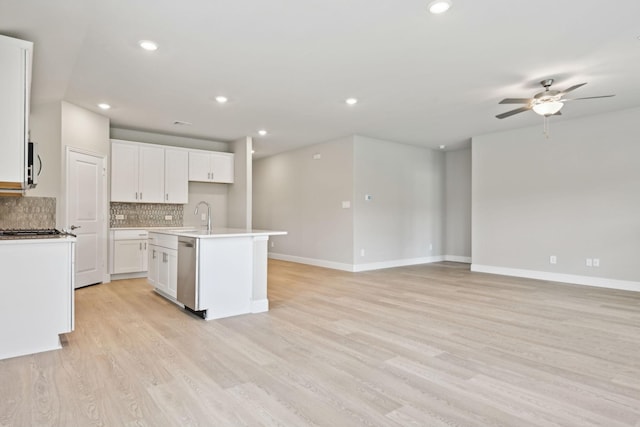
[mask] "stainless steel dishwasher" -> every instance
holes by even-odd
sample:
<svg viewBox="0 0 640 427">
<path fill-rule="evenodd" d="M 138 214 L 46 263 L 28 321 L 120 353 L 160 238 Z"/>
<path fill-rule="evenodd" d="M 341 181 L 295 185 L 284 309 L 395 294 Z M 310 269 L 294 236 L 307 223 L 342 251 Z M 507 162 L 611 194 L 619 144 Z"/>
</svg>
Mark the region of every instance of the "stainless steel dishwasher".
<svg viewBox="0 0 640 427">
<path fill-rule="evenodd" d="M 180 236 L 178 239 L 178 254 L 177 258 L 178 263 L 177 272 L 177 300 L 187 308 L 195 312 L 199 311 L 198 284 L 198 238 L 193 238 Z"/>
</svg>

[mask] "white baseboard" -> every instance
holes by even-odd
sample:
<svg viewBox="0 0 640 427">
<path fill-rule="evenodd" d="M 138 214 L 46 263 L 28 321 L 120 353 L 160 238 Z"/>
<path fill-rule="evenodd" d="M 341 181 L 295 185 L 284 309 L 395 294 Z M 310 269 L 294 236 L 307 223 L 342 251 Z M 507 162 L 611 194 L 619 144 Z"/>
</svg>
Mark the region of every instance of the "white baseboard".
<svg viewBox="0 0 640 427">
<path fill-rule="evenodd" d="M 640 282 L 627 281 L 597 277 L 566 274 L 529 270 L 508 268 L 475 264 L 471 264 L 471 271 L 518 277 L 565 283 L 590 286 L 614 289 L 640 292 Z"/>
<path fill-rule="evenodd" d="M 269 303 L 268 299 L 264 299 L 256 300 L 252 300 L 251 303 L 251 313 L 258 313 L 267 312 L 269 309 Z"/>
<path fill-rule="evenodd" d="M 471 257 L 458 256 L 454 255 L 445 255 L 444 257 L 444 261 L 448 261 L 455 262 L 471 264 L 472 260 Z"/>
<path fill-rule="evenodd" d="M 381 269 L 414 265 L 437 262 L 445 260 L 443 256 L 424 257 L 418 258 L 396 260 L 352 265 L 352 264 L 334 262 L 325 260 L 309 258 L 269 252 L 268 257 L 274 259 L 299 263 L 327 268 L 350 272 L 360 272 Z"/>
<path fill-rule="evenodd" d="M 424 257 L 408 259 L 403 259 L 379 262 L 362 264 L 357 264 L 353 265 L 353 271 L 356 272 L 368 271 L 382 269 L 415 265 L 438 262 L 445 260 L 443 256 L 433 256 L 431 257 Z"/>
<path fill-rule="evenodd" d="M 354 267 L 350 264 L 340 263 L 318 259 L 309 258 L 269 252 L 268 257 L 273 259 L 287 261 L 304 264 L 322 267 L 339 270 L 352 272 Z"/>
<path fill-rule="evenodd" d="M 149 275 L 146 271 L 144 272 L 127 273 L 115 274 L 111 274 L 110 277 L 110 281 L 113 280 L 131 279 L 136 278 L 145 278 Z"/>
</svg>

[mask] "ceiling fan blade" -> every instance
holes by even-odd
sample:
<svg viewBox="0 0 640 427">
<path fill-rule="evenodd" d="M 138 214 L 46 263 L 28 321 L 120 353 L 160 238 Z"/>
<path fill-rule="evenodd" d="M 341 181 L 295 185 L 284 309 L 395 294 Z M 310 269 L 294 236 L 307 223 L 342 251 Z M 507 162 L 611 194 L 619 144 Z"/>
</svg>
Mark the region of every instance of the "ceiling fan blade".
<svg viewBox="0 0 640 427">
<path fill-rule="evenodd" d="M 496 114 L 496 118 L 501 119 L 523 112 L 527 111 L 531 109 L 531 107 L 527 106 L 519 108 L 497 115 Z"/>
<path fill-rule="evenodd" d="M 565 90 L 560 93 L 564 94 L 568 93 L 570 92 L 587 84 L 588 83 L 581 83 L 583 84 L 579 84 L 572 86 Z"/>
<path fill-rule="evenodd" d="M 506 98 L 499 102 L 499 104 L 527 104 L 532 100 L 529 98 Z"/>
<path fill-rule="evenodd" d="M 569 99 L 562 99 L 561 102 L 571 101 L 580 100 L 591 99 L 604 98 L 613 97 L 616 95 L 606 95 L 602 96 L 599 96 L 585 97 Z"/>
</svg>

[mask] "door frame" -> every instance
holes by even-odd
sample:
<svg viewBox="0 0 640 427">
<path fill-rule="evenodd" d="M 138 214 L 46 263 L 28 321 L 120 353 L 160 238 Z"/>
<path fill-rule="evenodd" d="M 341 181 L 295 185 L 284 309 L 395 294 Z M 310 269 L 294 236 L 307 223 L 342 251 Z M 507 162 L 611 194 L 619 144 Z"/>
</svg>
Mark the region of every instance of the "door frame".
<svg viewBox="0 0 640 427">
<path fill-rule="evenodd" d="M 110 283 L 110 276 L 108 268 L 108 221 L 109 215 L 108 182 L 108 159 L 106 155 L 92 151 L 66 145 L 65 148 L 65 182 L 63 186 L 64 192 L 63 196 L 64 202 L 64 211 L 63 215 L 64 221 L 63 229 L 68 230 L 70 226 L 69 211 L 69 173 L 70 175 L 69 159 L 72 152 L 89 156 L 102 160 L 103 168 L 103 175 L 102 189 L 103 197 L 101 201 L 102 205 L 102 217 L 100 218 L 102 235 L 103 239 L 103 257 L 102 261 L 103 275 L 103 283 Z"/>
</svg>

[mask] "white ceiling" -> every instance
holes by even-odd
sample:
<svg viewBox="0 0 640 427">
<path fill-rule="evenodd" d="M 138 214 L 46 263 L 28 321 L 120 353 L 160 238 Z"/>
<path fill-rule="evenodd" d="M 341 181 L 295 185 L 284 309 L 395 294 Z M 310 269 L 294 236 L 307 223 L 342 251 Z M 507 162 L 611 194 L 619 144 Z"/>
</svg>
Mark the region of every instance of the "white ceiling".
<svg viewBox="0 0 640 427">
<path fill-rule="evenodd" d="M 445 15 L 431 15 L 424 0 L 0 0 L 0 33 L 35 42 L 32 102 L 36 104 L 64 100 L 108 116 L 116 127 L 227 141 L 256 134 L 261 127 L 270 131 L 266 137 L 254 137 L 256 155 L 262 156 L 354 134 L 435 148 L 444 143 L 448 149 L 463 147 L 472 136 L 542 123 L 542 118 L 529 111 L 501 121 L 493 116 L 518 106 L 497 104 L 504 97 L 529 97 L 540 90 L 539 80 L 555 77 L 557 90 L 582 82 L 589 82 L 571 95 L 584 97 L 616 93 L 616 97 L 568 103 L 557 121 L 640 106 L 640 1 L 548 0 L 526 1 L 502 0 L 453 0 L 453 8 Z M 154 53 L 142 51 L 136 44 L 141 39 L 155 40 L 161 47 Z M 218 105 L 213 98 L 220 93 L 230 98 L 226 105 Z M 343 101 L 352 95 L 361 101 L 355 106 L 347 106 Z M 106 101 L 114 107 L 103 113 L 95 105 Z M 176 120 L 191 122 L 192 126 L 174 126 Z"/>
</svg>

